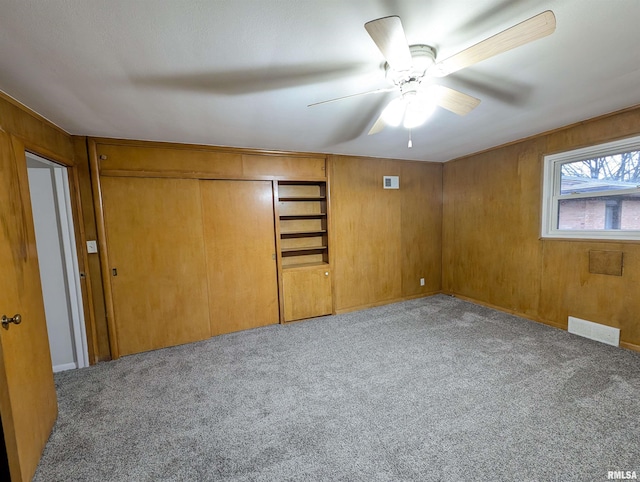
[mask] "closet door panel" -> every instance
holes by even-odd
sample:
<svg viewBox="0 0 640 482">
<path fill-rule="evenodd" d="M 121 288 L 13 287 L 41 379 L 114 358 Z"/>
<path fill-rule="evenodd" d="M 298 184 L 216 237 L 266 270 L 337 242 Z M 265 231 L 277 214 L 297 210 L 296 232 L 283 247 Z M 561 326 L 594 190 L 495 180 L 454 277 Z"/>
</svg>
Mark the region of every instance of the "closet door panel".
<svg viewBox="0 0 640 482">
<path fill-rule="evenodd" d="M 332 297 L 330 273 L 328 266 L 304 267 L 283 270 L 284 316 L 285 321 L 291 321 L 321 316 L 331 314 L 332 310 Z"/>
<path fill-rule="evenodd" d="M 209 289 L 210 323 L 212 336 L 278 323 L 279 319 L 275 237 L 272 185 L 270 181 L 235 181 L 214 180 L 200 182 Z"/>
<path fill-rule="evenodd" d="M 199 180 L 148 178 L 102 177 L 101 184 L 107 239 L 117 338 L 120 354 L 124 355 L 201 340 L 209 337 L 209 315 Z"/>
</svg>

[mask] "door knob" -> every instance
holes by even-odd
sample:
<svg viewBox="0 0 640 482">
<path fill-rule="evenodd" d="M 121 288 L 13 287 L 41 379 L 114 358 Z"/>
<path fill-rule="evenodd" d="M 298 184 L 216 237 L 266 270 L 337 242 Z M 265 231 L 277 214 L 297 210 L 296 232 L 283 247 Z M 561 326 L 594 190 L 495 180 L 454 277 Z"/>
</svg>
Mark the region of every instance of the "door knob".
<svg viewBox="0 0 640 482">
<path fill-rule="evenodd" d="M 2 321 L 1 321 L 3 328 L 7 329 L 9 328 L 9 324 L 12 323 L 17 325 L 21 323 L 22 319 L 20 314 L 17 314 L 12 317 L 8 317 L 5 315 L 2 316 Z"/>
</svg>

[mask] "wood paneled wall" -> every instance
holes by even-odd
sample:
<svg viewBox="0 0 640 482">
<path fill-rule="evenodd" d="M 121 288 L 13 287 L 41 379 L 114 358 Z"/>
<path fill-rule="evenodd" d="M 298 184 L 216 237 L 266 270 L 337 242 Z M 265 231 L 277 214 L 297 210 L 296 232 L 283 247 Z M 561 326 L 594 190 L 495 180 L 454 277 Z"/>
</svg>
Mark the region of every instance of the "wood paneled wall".
<svg viewBox="0 0 640 482">
<path fill-rule="evenodd" d="M 73 163 L 73 150 L 70 136 L 41 117 L 26 108 L 14 100 L 0 92 L 0 128 L 5 132 L 21 138 L 27 146 L 42 153 L 45 158 L 48 154 L 58 159 L 65 159 Z"/>
<path fill-rule="evenodd" d="M 77 178 L 77 184 L 71 179 L 71 185 L 74 208 L 82 222 L 80 226 L 76 226 L 76 233 L 80 270 L 86 274 L 82 285 L 89 354 L 91 362 L 110 359 L 108 343 L 106 336 L 106 323 L 104 319 L 104 309 L 100 310 L 102 297 L 100 271 L 95 269 L 98 264 L 86 252 L 84 241 L 91 233 L 95 233 L 95 221 L 92 214 L 92 195 L 84 137 L 73 138 L 65 132 L 14 100 L 0 92 L 0 130 L 18 138 L 24 143 L 26 149 L 41 156 L 68 166 L 72 178 Z M 0 149 L 9 149 L 12 147 L 2 145 Z M 76 185 L 78 191 L 73 190 Z"/>
<path fill-rule="evenodd" d="M 95 211 L 101 255 L 102 283 L 109 339 L 112 357 L 203 339 L 207 337 L 279 322 L 278 274 L 279 252 L 275 243 L 278 236 L 274 222 L 274 195 L 280 180 L 326 183 L 326 155 L 143 141 L 90 138 L 87 142 L 95 199 Z M 203 308 L 212 317 L 205 331 L 202 322 L 200 286 L 208 286 L 208 300 Z M 180 242 L 182 257 L 172 247 L 181 232 L 191 235 Z M 194 297 L 172 296 L 176 286 L 185 287 Z M 180 325 L 177 312 L 187 313 L 198 309 Z M 182 193 L 175 195 L 169 186 L 180 183 Z M 159 317 L 165 323 L 175 323 L 176 331 L 158 322 Z M 144 307 L 140 307 L 139 299 L 148 300 Z M 200 250 L 206 259 L 197 260 Z M 158 279 L 172 282 L 158 284 Z"/>
<path fill-rule="evenodd" d="M 331 204 L 331 255 L 334 277 L 334 305 L 337 313 L 425 295 L 441 290 L 442 164 L 342 156 L 330 156 Z M 385 175 L 400 176 L 400 190 L 383 190 L 383 179 Z M 420 278 L 425 278 L 425 286 L 420 286 Z"/>
<path fill-rule="evenodd" d="M 329 256 L 333 269 L 334 309 L 339 312 L 383 304 L 437 292 L 441 289 L 442 191 L 442 164 L 340 156 L 330 156 L 327 163 L 330 167 L 331 225 L 329 231 L 332 238 Z M 98 139 L 90 141 L 96 143 L 101 173 L 114 176 L 141 175 L 216 178 L 256 178 L 285 176 L 292 178 L 292 156 L 255 153 L 246 150 L 223 149 L 195 146 Z M 297 173 L 293 178 L 321 178 L 325 175 L 322 154 L 309 154 L 302 165 L 310 167 L 307 171 Z M 382 175 L 400 175 L 400 190 L 383 190 Z M 425 284 L 420 286 L 420 278 L 425 278 Z M 179 174 L 176 166 L 181 166 Z"/>
<path fill-rule="evenodd" d="M 637 292 L 640 281 L 640 243 L 540 239 L 542 180 L 543 159 L 544 155 L 640 134 L 640 107 L 585 122 L 478 154 L 450 161 L 443 166 L 443 291 L 517 313 L 566 329 L 569 315 L 620 328 L 622 345 L 632 348 L 640 348 L 640 297 Z M 589 273 L 589 250 L 607 250 L 622 251 L 624 259 L 623 276 Z"/>
<path fill-rule="evenodd" d="M 640 301 L 635 288 L 640 280 L 640 242 L 540 240 L 540 229 L 542 161 L 544 155 L 640 134 L 640 108 L 634 108 L 442 164 L 329 155 L 331 190 L 331 257 L 335 311 L 342 312 L 443 291 L 565 328 L 569 314 L 620 328 L 623 346 L 640 347 L 640 324 L 634 314 L 640 312 Z M 85 239 L 95 239 L 96 226 L 90 203 L 91 195 L 84 137 L 71 137 L 10 99 L 0 95 L 0 128 L 25 140 L 25 144 L 45 157 L 67 160 L 77 168 Z M 175 152 L 190 159 L 193 177 L 216 177 L 220 173 L 210 172 L 212 165 L 224 166 L 224 178 L 262 177 L 276 166 L 287 172 L 291 158 L 271 154 L 264 168 L 250 150 L 227 151 L 221 160 L 211 163 L 212 149 L 174 144 Z M 90 286 L 94 327 L 88 327 L 93 360 L 109 359 L 109 344 L 98 256 L 89 254 L 86 269 Z M 624 268 L 622 277 L 589 273 L 589 251 L 610 250 L 623 252 Z M 158 148 L 148 143 L 122 142 L 114 152 L 109 152 L 104 167 L 115 175 L 132 166 L 118 164 L 123 149 L 144 146 L 152 150 Z M 159 176 L 171 176 L 171 163 L 159 167 L 153 155 L 144 158 L 154 158 L 151 166 L 136 164 L 144 176 L 149 169 Z M 400 175 L 400 190 L 382 190 L 382 175 Z M 304 176 L 324 177 L 321 162 Z M 419 278 L 425 278 L 425 285 L 420 287 Z M 309 154 L 312 160 L 322 155 Z"/>
<path fill-rule="evenodd" d="M 291 153 L 198 145 L 110 139 L 91 139 L 90 143 L 95 143 L 99 157 L 100 174 L 113 176 L 168 177 L 214 179 L 272 179 L 276 178 L 297 179 L 321 179 L 326 177 L 325 154 L 313 154 Z"/>
</svg>

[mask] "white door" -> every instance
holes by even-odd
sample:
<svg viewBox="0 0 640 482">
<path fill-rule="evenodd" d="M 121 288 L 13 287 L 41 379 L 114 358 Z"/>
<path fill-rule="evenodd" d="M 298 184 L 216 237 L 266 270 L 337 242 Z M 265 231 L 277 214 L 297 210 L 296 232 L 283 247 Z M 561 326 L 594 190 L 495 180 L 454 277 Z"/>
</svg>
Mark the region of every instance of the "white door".
<svg viewBox="0 0 640 482">
<path fill-rule="evenodd" d="M 52 363 L 54 372 L 84 367 L 89 365 L 80 283 L 70 197 L 67 168 L 27 152 L 27 167 L 38 257 Z"/>
</svg>

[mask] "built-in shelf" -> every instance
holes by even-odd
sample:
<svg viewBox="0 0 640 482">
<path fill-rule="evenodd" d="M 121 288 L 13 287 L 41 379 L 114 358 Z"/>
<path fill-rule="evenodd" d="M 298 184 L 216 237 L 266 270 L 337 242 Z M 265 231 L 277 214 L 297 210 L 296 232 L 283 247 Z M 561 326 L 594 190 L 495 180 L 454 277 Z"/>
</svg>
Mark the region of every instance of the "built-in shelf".
<svg viewBox="0 0 640 482">
<path fill-rule="evenodd" d="M 281 231 L 281 237 L 285 238 L 286 237 L 295 237 L 316 236 L 320 236 L 327 233 L 326 230 L 319 229 L 317 230 L 295 231 Z"/>
<path fill-rule="evenodd" d="M 315 213 L 311 214 L 292 214 L 280 215 L 280 219 L 305 219 L 322 218 L 326 217 L 326 213 Z"/>
<path fill-rule="evenodd" d="M 277 182 L 277 201 L 276 205 L 279 233 L 278 242 L 281 280 L 281 301 L 283 321 L 290 321 L 329 314 L 332 310 L 331 271 L 329 262 L 328 207 L 327 180 L 283 180 Z"/>
<path fill-rule="evenodd" d="M 291 266 L 317 266 L 328 262 L 327 198 L 326 181 L 288 181 L 278 181 L 278 213 L 280 233 L 280 241 L 279 245 L 283 268 Z"/>
<path fill-rule="evenodd" d="M 322 196 L 298 196 L 294 197 L 279 197 L 279 201 L 282 202 L 287 202 L 308 201 L 322 201 L 326 200 L 326 197 Z"/>
<path fill-rule="evenodd" d="M 327 246 L 310 246 L 308 247 L 304 247 L 282 248 L 281 251 L 284 256 L 285 255 L 289 253 L 305 252 L 322 251 L 327 249 Z"/>
</svg>

